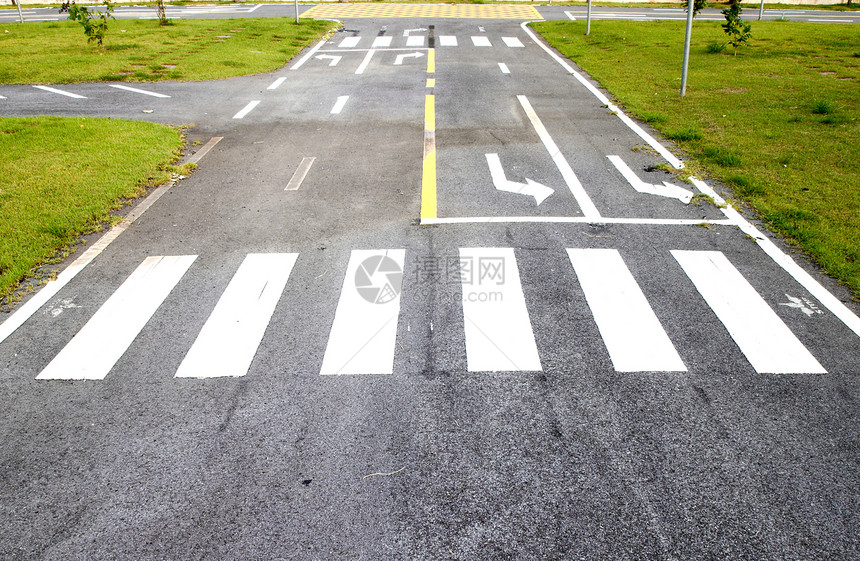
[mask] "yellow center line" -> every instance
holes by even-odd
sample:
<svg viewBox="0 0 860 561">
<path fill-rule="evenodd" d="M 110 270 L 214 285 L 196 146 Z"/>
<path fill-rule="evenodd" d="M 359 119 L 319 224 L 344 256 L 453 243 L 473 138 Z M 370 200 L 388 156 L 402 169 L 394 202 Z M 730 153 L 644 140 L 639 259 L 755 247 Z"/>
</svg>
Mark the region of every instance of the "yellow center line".
<svg viewBox="0 0 860 561">
<path fill-rule="evenodd" d="M 430 48 L 427 53 L 427 74 L 435 74 L 435 48 Z"/>
<path fill-rule="evenodd" d="M 435 219 L 437 215 L 436 153 L 435 138 L 435 96 L 431 94 L 425 96 L 425 126 L 424 149 L 421 204 L 421 219 Z"/>
</svg>

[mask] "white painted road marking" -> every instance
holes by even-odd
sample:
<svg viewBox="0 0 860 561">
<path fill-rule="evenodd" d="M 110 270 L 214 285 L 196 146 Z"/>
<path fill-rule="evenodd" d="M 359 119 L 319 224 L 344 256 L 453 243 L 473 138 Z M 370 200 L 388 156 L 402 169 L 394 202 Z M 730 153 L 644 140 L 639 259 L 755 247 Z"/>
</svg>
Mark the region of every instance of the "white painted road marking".
<svg viewBox="0 0 860 561">
<path fill-rule="evenodd" d="M 110 87 L 127 91 L 155 97 L 160 98 L 170 98 L 170 96 L 163 94 L 149 91 L 127 86 L 114 84 L 110 84 Z"/>
<path fill-rule="evenodd" d="M 411 35 L 407 37 L 406 47 L 424 47 L 425 38 L 423 35 Z"/>
<path fill-rule="evenodd" d="M 404 59 L 409 58 L 419 58 L 424 56 L 423 53 L 417 52 L 415 53 L 401 54 L 397 55 L 395 60 L 394 65 L 402 65 Z"/>
<path fill-rule="evenodd" d="M 693 193 L 679 186 L 663 181 L 663 185 L 659 185 L 647 183 L 640 179 L 626 164 L 619 156 L 615 155 L 606 156 L 624 177 L 628 182 L 637 192 L 670 198 L 677 199 L 685 204 L 689 204 L 693 197 Z"/>
<path fill-rule="evenodd" d="M 276 89 L 285 82 L 286 78 L 287 77 L 281 77 L 277 79 L 269 86 L 268 86 L 267 90 L 274 90 Z"/>
<path fill-rule="evenodd" d="M 498 154 L 485 154 L 494 186 L 497 190 L 530 196 L 534 197 L 536 205 L 540 205 L 545 199 L 554 193 L 553 189 L 527 178 L 525 179 L 526 183 L 515 182 L 507 179 Z"/>
<path fill-rule="evenodd" d="M 570 11 L 564 11 L 565 14 L 570 20 L 575 21 L 576 21 L 576 19 Z"/>
<path fill-rule="evenodd" d="M 304 157 L 285 189 L 285 191 L 294 191 L 299 189 L 311 167 L 315 160 L 315 157 Z"/>
<path fill-rule="evenodd" d="M 443 47 L 458 47 L 458 41 L 456 36 L 450 36 L 444 35 L 439 37 L 439 45 Z"/>
<path fill-rule="evenodd" d="M 330 114 L 337 114 L 341 113 L 341 112 L 349 98 L 349 96 L 339 96 L 335 104 L 331 109 Z"/>
<path fill-rule="evenodd" d="M 357 46 L 361 39 L 361 37 L 357 36 L 347 37 L 339 44 L 339 48 L 353 48 Z"/>
<path fill-rule="evenodd" d="M 510 71 L 506 64 L 499 62 L 498 65 L 500 69 L 503 74 L 510 74 Z"/>
<path fill-rule="evenodd" d="M 400 310 L 400 294 L 406 250 L 400 249 L 384 250 L 352 250 L 321 369 L 321 375 L 360 374 L 392 374 L 393 368 L 397 327 Z M 378 303 L 371 302 L 359 291 L 359 287 L 372 292 L 379 288 Z M 391 263 L 386 257 L 394 262 L 399 270 L 390 269 L 385 265 Z"/>
<path fill-rule="evenodd" d="M 503 42 L 509 47 L 514 48 L 523 48 L 524 46 L 520 39 L 516 37 L 502 37 Z"/>
<path fill-rule="evenodd" d="M 213 137 L 190 158 L 187 163 L 192 164 L 190 163 L 196 164 L 216 145 L 224 138 L 222 137 Z"/>
<path fill-rule="evenodd" d="M 249 103 L 232 118 L 235 119 L 242 119 L 256 107 L 260 102 L 259 100 L 254 100 Z"/>
<path fill-rule="evenodd" d="M 393 38 L 392 36 L 386 36 L 376 36 L 370 48 L 386 48 L 391 46 Z"/>
<path fill-rule="evenodd" d="M 671 252 L 707 303 L 726 328 L 757 373 L 791 374 L 804 373 L 826 373 L 825 370 L 742 275 L 720 251 L 686 251 L 676 250 Z"/>
<path fill-rule="evenodd" d="M 367 51 L 367 53 L 364 58 L 355 72 L 355 74 L 363 74 L 370 62 L 372 58 L 376 51 L 372 49 Z"/>
<path fill-rule="evenodd" d="M 94 380 L 104 379 L 114 365 L 122 356 L 173 288 L 180 280 L 197 256 L 155 256 L 147 258 L 118 289 L 64 348 L 37 377 L 37 379 Z"/>
<path fill-rule="evenodd" d="M 295 252 L 282 254 L 248 254 L 231 280 L 175 374 L 177 378 L 239 377 L 245 375 L 249 369 L 298 256 Z"/>
<path fill-rule="evenodd" d="M 39 85 L 35 85 L 34 88 L 40 89 L 49 92 L 77 99 L 88 99 L 84 96 L 80 95 L 54 88 L 46 86 Z"/>
<path fill-rule="evenodd" d="M 618 251 L 613 249 L 568 249 L 567 252 L 610 357 L 616 372 L 643 372 L 648 371 L 675 372 L 688 370 L 683 362 Z"/>
<path fill-rule="evenodd" d="M 567 161 L 564 157 L 535 112 L 525 95 L 518 95 L 518 100 L 529 118 L 538 135 L 546 148 L 580 207 L 586 217 L 599 218 L 600 214 L 587 194 Z"/>
<path fill-rule="evenodd" d="M 306 63 L 305 62 L 315 55 L 316 53 L 326 42 L 325 40 L 322 40 L 309 51 L 302 57 L 298 60 L 296 64 L 292 66 L 290 70 L 297 70 Z"/>
<path fill-rule="evenodd" d="M 465 340 L 468 370 L 472 372 L 485 371 L 540 371 L 542 368 L 524 296 L 514 251 L 510 248 L 460 248 L 460 258 Z"/>
<path fill-rule="evenodd" d="M 471 39 L 474 46 L 479 47 L 491 47 L 492 45 L 488 37 L 484 36 L 472 36 Z"/>
<path fill-rule="evenodd" d="M 343 56 L 335 55 L 317 55 L 316 58 L 320 60 L 330 60 L 329 67 L 335 67 L 339 63 Z"/>
</svg>

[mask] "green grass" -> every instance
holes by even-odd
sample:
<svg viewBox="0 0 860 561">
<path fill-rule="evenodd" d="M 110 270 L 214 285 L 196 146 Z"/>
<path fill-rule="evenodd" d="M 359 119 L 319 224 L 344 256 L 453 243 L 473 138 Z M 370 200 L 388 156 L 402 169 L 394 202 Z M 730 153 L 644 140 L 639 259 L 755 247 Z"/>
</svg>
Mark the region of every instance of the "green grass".
<svg viewBox="0 0 860 561">
<path fill-rule="evenodd" d="M 584 37 L 585 22 L 543 22 L 534 25 L 548 40 L 608 89 L 629 112 L 647 121 L 680 146 L 693 170 L 698 169 L 732 187 L 738 197 L 753 206 L 770 227 L 803 249 L 831 275 L 848 285 L 856 297 L 860 297 L 860 123 L 860 60 L 855 56 L 860 39 L 860 27 L 853 25 L 827 25 L 781 22 L 753 22 L 751 46 L 740 49 L 737 57 L 727 52 L 709 52 L 709 44 L 726 41 L 718 22 L 695 22 L 686 97 L 679 98 L 684 22 L 647 22 L 593 21 L 590 37 Z"/>
<path fill-rule="evenodd" d="M 50 260 L 84 233 L 96 230 L 125 199 L 142 195 L 145 186 L 159 184 L 169 179 L 172 162 L 177 158 L 183 141 L 180 131 L 163 125 L 110 119 L 37 117 L 37 118 L 0 118 L 0 168 L 3 172 L 0 182 L 0 298 L 9 295 L 21 280 L 31 274 L 35 267 Z"/>
<path fill-rule="evenodd" d="M 281 18 L 175 20 L 172 25 L 160 26 L 157 20 L 110 20 L 103 49 L 88 43 L 79 23 L 67 21 L 56 22 L 8 23 L 0 27 L 0 83 L 62 83 L 97 81 L 206 80 L 271 71 L 281 67 L 304 47 L 318 39 L 335 26 L 332 22 L 307 20 L 298 25 L 292 20 Z"/>
</svg>

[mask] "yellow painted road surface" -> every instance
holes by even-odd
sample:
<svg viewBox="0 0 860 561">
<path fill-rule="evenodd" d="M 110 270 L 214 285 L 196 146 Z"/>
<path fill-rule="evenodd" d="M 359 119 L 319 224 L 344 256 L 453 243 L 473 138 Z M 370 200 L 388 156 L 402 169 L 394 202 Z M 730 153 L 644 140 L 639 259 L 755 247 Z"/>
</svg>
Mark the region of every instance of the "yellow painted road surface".
<svg viewBox="0 0 860 561">
<path fill-rule="evenodd" d="M 404 4 L 332 4 L 330 5 L 318 5 L 301 14 L 301 17 L 346 19 L 351 18 L 442 18 L 539 20 L 543 19 L 535 7 L 529 6 L 471 5 Z"/>
</svg>

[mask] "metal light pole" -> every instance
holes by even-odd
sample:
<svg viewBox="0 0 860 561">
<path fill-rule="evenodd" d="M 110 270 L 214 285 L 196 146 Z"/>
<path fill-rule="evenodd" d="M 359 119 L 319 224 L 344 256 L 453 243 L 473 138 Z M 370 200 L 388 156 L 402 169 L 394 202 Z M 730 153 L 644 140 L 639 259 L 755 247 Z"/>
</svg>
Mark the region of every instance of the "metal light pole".
<svg viewBox="0 0 860 561">
<path fill-rule="evenodd" d="M 24 20 L 20 4 L 21 0 L 15 0 L 15 4 L 16 4 L 20 20 L 21 23 L 24 23 Z"/>
<path fill-rule="evenodd" d="M 764 8 L 764 0 L 761 0 L 760 9 L 758 19 L 760 21 L 762 20 Z"/>
<path fill-rule="evenodd" d="M 296 21 L 297 24 L 299 24 L 299 11 L 298 0 L 295 0 Z"/>
<path fill-rule="evenodd" d="M 688 9 L 683 59 L 680 96 L 684 96 L 686 92 L 686 88 L 688 69 L 691 38 L 694 10 L 694 0 L 689 0 L 688 5 Z"/>
<path fill-rule="evenodd" d="M 590 35 L 591 16 L 592 0 L 588 0 L 587 3 L 587 22 L 586 35 Z"/>
</svg>

